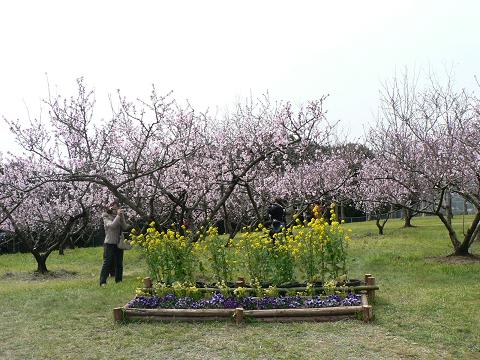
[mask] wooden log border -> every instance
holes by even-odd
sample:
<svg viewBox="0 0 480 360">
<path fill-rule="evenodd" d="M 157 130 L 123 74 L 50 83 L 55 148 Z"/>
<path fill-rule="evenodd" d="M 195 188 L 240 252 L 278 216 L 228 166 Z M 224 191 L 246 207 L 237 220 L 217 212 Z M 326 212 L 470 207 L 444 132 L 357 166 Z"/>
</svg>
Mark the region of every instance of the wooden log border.
<svg viewBox="0 0 480 360">
<path fill-rule="evenodd" d="M 200 321 L 223 320 L 234 320 L 237 325 L 243 324 L 245 320 L 252 319 L 259 321 L 272 322 L 277 321 L 281 322 L 304 321 L 335 321 L 345 319 L 361 317 L 364 322 L 369 322 L 373 318 L 372 306 L 368 305 L 368 301 L 366 295 L 362 295 L 362 305 L 358 306 L 335 307 L 325 308 L 305 308 L 283 309 L 247 310 L 242 308 L 230 309 L 139 309 L 124 307 L 114 309 L 114 318 L 117 322 L 133 320 L 160 321 Z"/>
<path fill-rule="evenodd" d="M 323 322 L 324 321 L 335 321 L 352 318 L 360 318 L 367 323 L 373 319 L 373 309 L 371 303 L 375 297 L 375 290 L 379 290 L 375 283 L 375 278 L 370 274 L 365 274 L 365 286 L 352 287 L 361 293 L 361 305 L 357 306 L 352 306 L 321 308 L 268 309 L 264 310 L 246 310 L 242 308 L 228 309 L 146 309 L 130 308 L 126 305 L 113 310 L 114 319 L 116 322 L 133 321 L 187 321 L 194 322 L 198 321 L 225 320 L 234 320 L 237 325 L 243 324 L 248 319 L 253 319 L 257 321 L 272 322 L 286 322 L 309 321 Z M 147 277 L 144 282 L 148 289 L 152 290 L 151 280 Z"/>
</svg>

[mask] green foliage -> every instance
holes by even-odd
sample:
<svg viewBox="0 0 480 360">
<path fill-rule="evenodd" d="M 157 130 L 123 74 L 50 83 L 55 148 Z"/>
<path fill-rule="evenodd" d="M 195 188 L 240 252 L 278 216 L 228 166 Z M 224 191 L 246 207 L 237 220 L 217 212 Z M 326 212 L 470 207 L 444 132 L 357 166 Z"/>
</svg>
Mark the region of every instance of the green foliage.
<svg viewBox="0 0 480 360">
<path fill-rule="evenodd" d="M 154 289 L 157 296 L 162 297 L 166 296 L 167 295 L 172 292 L 171 286 L 168 285 L 168 284 L 161 282 L 159 282 L 154 285 Z"/>
<path fill-rule="evenodd" d="M 327 281 L 323 284 L 324 292 L 327 295 L 331 295 L 335 294 L 336 290 L 336 281 L 332 280 L 328 280 L 330 281 Z"/>
<path fill-rule="evenodd" d="M 307 296 L 313 296 L 314 294 L 314 285 L 311 283 L 307 283 L 307 285 L 305 291 Z"/>
<path fill-rule="evenodd" d="M 297 265 L 297 258 L 298 250 L 296 246 L 295 239 L 292 232 L 292 228 L 284 228 L 280 233 L 274 234 L 274 243 L 271 250 L 271 270 L 272 268 L 271 282 L 278 285 L 283 283 L 292 282 L 295 278 L 295 272 Z"/>
<path fill-rule="evenodd" d="M 196 250 L 196 254 L 199 259 L 206 258 L 207 260 L 207 270 L 209 266 L 214 276 L 214 280 L 218 282 L 223 280 L 228 281 L 232 280 L 232 274 L 235 269 L 234 255 L 230 248 L 231 242 L 223 236 L 219 236 L 217 227 L 212 227 L 208 229 L 206 236 L 201 237 L 199 241 L 194 244 Z"/>
<path fill-rule="evenodd" d="M 235 256 L 239 264 L 239 268 L 245 270 L 250 279 L 260 279 L 265 282 L 271 278 L 271 256 L 272 240 L 269 235 L 269 230 L 261 225 L 258 228 L 252 231 L 248 229 L 244 228 L 244 232 L 235 238 L 234 241 Z"/>
<path fill-rule="evenodd" d="M 264 289 L 263 294 L 265 296 L 275 297 L 279 296 L 279 292 L 276 286 L 270 286 L 266 289 Z"/>
<path fill-rule="evenodd" d="M 150 295 L 154 294 L 160 297 L 163 297 L 169 294 L 174 294 L 178 297 L 183 297 L 187 296 L 191 297 L 195 299 L 200 299 L 203 295 L 201 291 L 197 288 L 195 284 L 187 282 L 183 283 L 177 282 L 172 283 L 174 284 L 169 285 L 165 283 L 158 283 L 154 284 L 154 290 Z"/>
<path fill-rule="evenodd" d="M 160 232 L 155 228 L 155 223 L 152 222 L 147 230 L 146 234 L 142 234 L 133 229 L 130 237 L 132 245 L 142 250 L 145 256 L 150 275 L 154 279 L 159 282 L 171 283 L 175 281 L 184 282 L 189 281 L 193 281 L 193 274 L 197 267 L 196 263 L 197 259 L 193 253 L 193 246 L 190 239 L 191 233 L 184 228 L 183 230 L 184 234 L 170 229 L 166 231 Z"/>
<path fill-rule="evenodd" d="M 294 235 L 298 249 L 299 267 L 301 271 L 305 274 L 307 281 L 313 283 L 319 281 L 325 282 L 328 279 L 335 279 L 341 276 L 347 275 L 347 244 L 349 240 L 349 236 L 345 234 L 343 227 L 338 221 L 332 205 L 329 222 L 319 216 L 319 209 L 314 207 L 314 218 L 309 222 L 300 223 L 299 220 L 293 228 Z"/>
<path fill-rule="evenodd" d="M 233 293 L 236 297 L 241 298 L 248 296 L 249 292 L 247 288 L 243 287 L 238 287 L 234 289 Z"/>
<path fill-rule="evenodd" d="M 263 289 L 260 283 L 256 277 L 252 283 L 252 286 L 254 290 L 255 296 L 260 297 L 264 295 Z"/>
<path fill-rule="evenodd" d="M 226 297 L 228 297 L 232 295 L 233 293 L 232 289 L 226 285 L 226 284 L 223 280 L 219 283 L 217 283 L 217 287 L 219 288 L 220 293 Z"/>
</svg>

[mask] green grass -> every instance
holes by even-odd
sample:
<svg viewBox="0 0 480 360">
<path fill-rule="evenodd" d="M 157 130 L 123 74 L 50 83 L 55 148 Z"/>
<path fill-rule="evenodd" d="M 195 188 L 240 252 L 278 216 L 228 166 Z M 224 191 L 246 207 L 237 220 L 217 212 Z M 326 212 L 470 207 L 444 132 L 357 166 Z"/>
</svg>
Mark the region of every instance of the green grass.
<svg viewBox="0 0 480 360">
<path fill-rule="evenodd" d="M 31 275 L 36 263 L 30 254 L 0 255 L 0 359 L 129 359 L 133 358 L 224 359 L 330 359 L 345 358 L 362 359 L 445 358 L 450 359 L 480 359 L 480 263 L 446 263 L 433 258 L 448 255 L 451 249 L 447 234 L 440 222 L 433 218 L 414 218 L 416 228 L 402 229 L 400 221 L 388 221 L 384 236 L 378 236 L 373 222 L 352 224 L 353 234 L 350 248 L 351 260 L 351 278 L 361 278 L 366 272 L 374 274 L 380 287 L 374 308 L 375 320 L 369 325 L 356 320 L 331 323 L 268 324 L 255 323 L 237 327 L 231 323 L 139 323 L 117 324 L 113 322 L 112 308 L 126 304 L 133 296 L 138 277 L 146 276 L 146 267 L 136 251 L 126 252 L 124 283 L 116 284 L 110 280 L 106 288 L 98 287 L 98 278 L 102 257 L 102 248 L 68 250 L 64 256 L 53 254 L 46 264 L 58 277 L 40 277 Z M 458 216 L 455 220 L 460 233 L 462 228 L 462 218 Z M 480 253 L 478 242 L 473 249 L 476 254 Z"/>
</svg>

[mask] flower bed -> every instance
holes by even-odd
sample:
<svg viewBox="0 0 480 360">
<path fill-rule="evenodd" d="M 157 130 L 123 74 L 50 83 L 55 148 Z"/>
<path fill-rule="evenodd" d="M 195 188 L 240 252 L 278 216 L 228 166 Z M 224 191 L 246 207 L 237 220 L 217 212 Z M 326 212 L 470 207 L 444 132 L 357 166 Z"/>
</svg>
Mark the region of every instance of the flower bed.
<svg viewBox="0 0 480 360">
<path fill-rule="evenodd" d="M 352 292 L 343 297 L 337 294 L 324 296 L 265 296 L 261 297 L 249 296 L 237 297 L 224 295 L 218 292 L 209 297 L 201 299 L 188 296 L 177 296 L 173 294 L 167 294 L 163 296 L 153 296 L 138 295 L 123 307 L 114 309 L 114 317 L 116 321 L 135 320 L 174 321 L 197 321 L 234 319 L 238 325 L 245 319 L 251 318 L 262 321 L 333 321 L 351 318 L 362 318 L 366 323 L 373 318 L 372 306 L 368 302 L 370 297 L 373 301 L 374 290 L 370 289 L 367 297 L 367 291 L 361 290 L 363 294 L 356 294 Z M 374 288 L 374 278 L 367 274 L 365 283 Z"/>
<path fill-rule="evenodd" d="M 234 309 L 240 307 L 247 310 L 283 309 L 304 308 L 324 308 L 346 306 L 357 306 L 361 305 L 361 295 L 349 294 L 345 297 L 337 295 L 305 297 L 306 296 L 291 296 L 273 297 L 269 296 L 263 297 L 250 297 L 252 296 L 238 298 L 234 297 L 226 297 L 220 293 L 215 293 L 211 298 L 195 300 L 193 297 L 178 297 L 173 294 L 169 294 L 163 297 L 153 296 L 138 296 L 129 302 L 125 307 L 132 309 L 230 309 Z"/>
<path fill-rule="evenodd" d="M 238 324 L 249 317 L 265 321 L 319 321 L 336 320 L 363 314 L 364 322 L 372 319 L 372 308 L 367 301 L 373 301 L 376 289 L 375 280 L 370 274 L 366 274 L 364 283 L 349 280 L 347 269 L 347 250 L 349 237 L 338 220 L 332 206 L 329 220 L 321 218 L 318 206 L 314 210 L 314 218 L 309 222 L 297 219 L 295 225 L 271 236 L 269 229 L 261 224 L 256 228 L 246 228 L 233 239 L 222 237 L 214 227 L 194 235 L 184 226 L 160 231 L 153 222 L 145 232 L 133 230 L 131 234 L 132 244 L 143 252 L 150 272 L 150 278 L 144 278 L 144 286 L 136 289 L 136 298 L 123 307 L 113 310 L 116 321 L 127 320 L 206 320 L 234 318 Z M 195 274 L 201 274 L 201 280 Z M 343 297 L 337 295 L 349 293 Z"/>
<path fill-rule="evenodd" d="M 342 299 L 336 295 L 324 297 L 265 297 L 261 298 L 247 297 L 242 299 L 226 298 L 221 294 L 215 294 L 212 298 L 201 301 L 190 299 L 178 298 L 173 295 L 162 297 L 137 297 L 122 308 L 114 308 L 114 317 L 116 321 L 138 320 L 143 321 L 197 321 L 234 319 L 238 325 L 246 319 L 252 319 L 269 322 L 274 321 L 286 322 L 299 321 L 333 321 L 351 318 L 358 318 L 362 317 L 365 322 L 371 321 L 373 315 L 372 306 L 368 304 L 368 300 L 366 294 L 359 295 L 351 294 Z M 187 306 L 197 306 L 191 309 Z"/>
</svg>

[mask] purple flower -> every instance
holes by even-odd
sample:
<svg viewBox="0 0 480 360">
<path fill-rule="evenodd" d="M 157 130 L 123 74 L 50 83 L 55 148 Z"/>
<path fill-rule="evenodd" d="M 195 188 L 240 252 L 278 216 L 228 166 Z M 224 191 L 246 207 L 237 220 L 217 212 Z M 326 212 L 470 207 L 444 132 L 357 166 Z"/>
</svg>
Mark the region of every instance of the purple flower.
<svg viewBox="0 0 480 360">
<path fill-rule="evenodd" d="M 159 307 L 160 299 L 156 296 L 139 296 L 131 300 L 127 305 L 127 307 L 138 308 L 155 308 Z"/>
<path fill-rule="evenodd" d="M 212 297 L 209 303 L 214 307 L 222 307 L 223 304 L 225 300 L 224 295 L 220 293 L 215 293 Z"/>
<path fill-rule="evenodd" d="M 190 297 L 177 298 L 174 294 L 169 294 L 163 297 L 153 296 L 138 296 L 129 302 L 127 306 L 133 308 L 157 308 L 202 309 L 221 308 L 230 309 L 238 307 L 242 307 L 247 310 L 264 309 L 312 308 L 319 308 L 343 306 L 356 306 L 361 304 L 361 295 L 349 294 L 344 298 L 338 295 L 330 295 L 326 297 L 316 296 L 309 298 L 305 298 L 300 296 L 268 297 L 246 297 L 240 298 L 230 297 L 226 298 L 220 293 L 214 293 L 210 299 L 204 299 L 196 300 Z"/>
<path fill-rule="evenodd" d="M 226 299 L 225 299 L 223 303 L 224 308 L 229 309 L 238 307 L 239 303 L 235 298 L 231 297 L 230 297 Z"/>
</svg>

